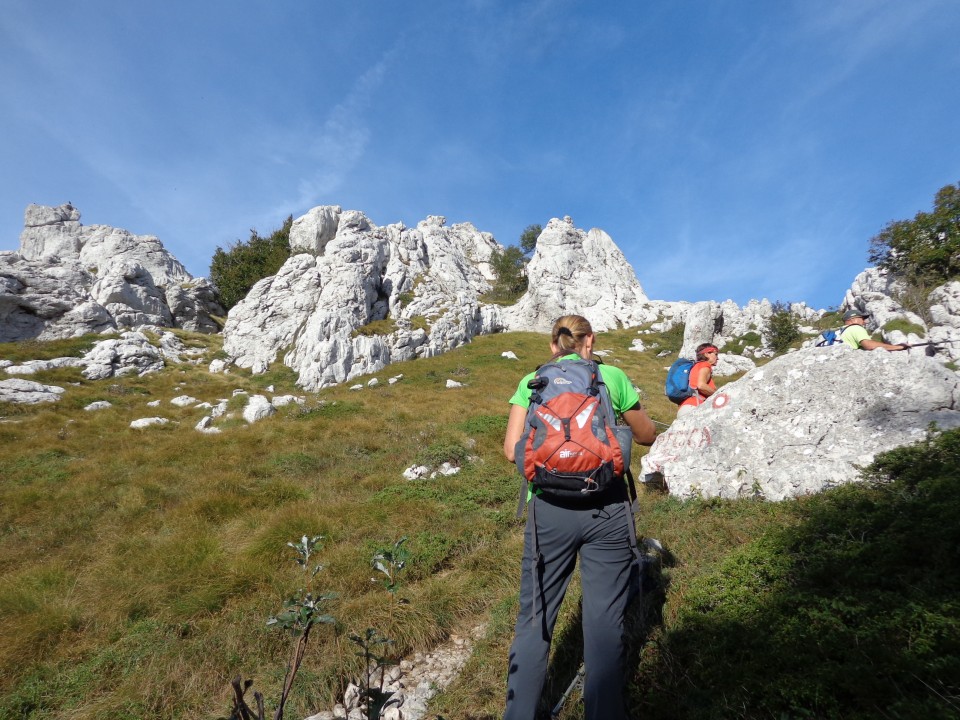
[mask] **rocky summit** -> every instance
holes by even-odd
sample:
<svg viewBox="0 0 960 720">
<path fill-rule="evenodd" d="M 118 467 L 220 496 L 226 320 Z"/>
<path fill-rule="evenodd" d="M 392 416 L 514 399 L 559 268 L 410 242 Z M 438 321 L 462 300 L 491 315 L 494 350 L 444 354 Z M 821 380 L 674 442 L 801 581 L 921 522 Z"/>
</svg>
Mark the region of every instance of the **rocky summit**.
<svg viewBox="0 0 960 720">
<path fill-rule="evenodd" d="M 19 252 L 0 252 L 0 343 L 30 339 L 49 340 L 149 325 L 181 328 L 203 332 L 217 332 L 219 327 L 212 317 L 226 314 L 218 302 L 215 289 L 205 278 L 193 278 L 155 236 L 133 234 L 125 230 L 100 225 L 82 226 L 79 211 L 69 203 L 56 207 L 30 205 L 26 210 Z"/>
<path fill-rule="evenodd" d="M 528 267 L 528 276 L 537 279 L 516 305 L 506 308 L 482 301 L 495 279 L 489 261 L 494 252 L 504 250 L 491 236 L 466 223 L 447 227 L 444 217 L 430 216 L 411 229 L 399 224 L 378 227 L 359 211 L 344 211 L 338 206 L 321 206 L 294 221 L 289 235 L 293 254 L 275 276 L 259 282 L 242 302 L 232 309 L 224 331 L 224 348 L 231 364 L 261 372 L 278 359 L 295 370 L 304 389 L 313 390 L 379 370 L 391 362 L 435 355 L 467 342 L 477 334 L 519 329 L 547 330 L 557 315 L 581 311 L 599 330 L 651 321 L 658 317 L 658 307 L 648 301 L 631 266 L 607 234 L 597 229 L 585 232 L 574 227 L 570 218 L 551 220 L 541 234 Z M 574 272 L 588 274 L 588 281 L 573 282 Z"/>
</svg>

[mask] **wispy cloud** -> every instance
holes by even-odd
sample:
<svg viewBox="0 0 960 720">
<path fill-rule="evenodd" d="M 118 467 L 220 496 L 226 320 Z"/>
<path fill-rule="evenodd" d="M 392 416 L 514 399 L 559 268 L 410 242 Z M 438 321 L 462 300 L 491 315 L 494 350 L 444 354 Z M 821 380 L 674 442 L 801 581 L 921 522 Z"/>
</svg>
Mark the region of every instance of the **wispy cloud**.
<svg viewBox="0 0 960 720">
<path fill-rule="evenodd" d="M 343 186 L 344 181 L 362 160 L 370 138 L 370 129 L 367 115 L 373 106 L 377 90 L 390 70 L 391 65 L 400 48 L 399 43 L 389 50 L 371 67 L 360 76 L 346 97 L 331 109 L 321 127 L 307 130 L 294 140 L 294 144 L 276 148 L 277 155 L 288 159 L 293 167 L 303 169 L 297 185 L 297 193 L 295 199 L 284 201 L 279 207 L 269 210 L 273 216 L 284 215 L 311 207 L 327 199 Z M 292 138 L 286 136 L 285 140 L 288 144 Z"/>
</svg>

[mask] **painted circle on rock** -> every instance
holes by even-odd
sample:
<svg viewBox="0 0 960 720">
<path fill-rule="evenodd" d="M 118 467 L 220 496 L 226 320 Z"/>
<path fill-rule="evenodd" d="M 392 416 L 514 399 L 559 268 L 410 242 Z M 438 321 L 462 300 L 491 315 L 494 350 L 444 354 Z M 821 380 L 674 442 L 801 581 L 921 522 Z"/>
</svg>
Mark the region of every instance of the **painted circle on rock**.
<svg viewBox="0 0 960 720">
<path fill-rule="evenodd" d="M 713 408 L 717 408 L 718 409 L 725 406 L 729 401 L 729 396 L 724 393 L 720 393 L 715 395 L 712 403 Z"/>
</svg>

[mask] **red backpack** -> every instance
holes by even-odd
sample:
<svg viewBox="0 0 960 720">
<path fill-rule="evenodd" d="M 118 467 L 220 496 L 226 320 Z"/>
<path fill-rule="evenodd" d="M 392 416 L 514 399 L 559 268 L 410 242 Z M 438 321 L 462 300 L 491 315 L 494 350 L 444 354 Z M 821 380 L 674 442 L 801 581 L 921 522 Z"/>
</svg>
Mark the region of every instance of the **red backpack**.
<svg viewBox="0 0 960 720">
<path fill-rule="evenodd" d="M 540 367 L 528 385 L 532 392 L 523 434 L 515 447 L 515 462 L 524 480 L 532 482 L 543 496 L 559 498 L 583 498 L 611 487 L 614 482 L 620 482 L 629 468 L 632 434 L 628 426 L 616 426 L 613 409 L 607 389 L 602 380 L 597 363 L 582 359 L 564 359 L 549 362 Z M 524 481 L 521 492 L 521 512 L 527 486 Z"/>
</svg>

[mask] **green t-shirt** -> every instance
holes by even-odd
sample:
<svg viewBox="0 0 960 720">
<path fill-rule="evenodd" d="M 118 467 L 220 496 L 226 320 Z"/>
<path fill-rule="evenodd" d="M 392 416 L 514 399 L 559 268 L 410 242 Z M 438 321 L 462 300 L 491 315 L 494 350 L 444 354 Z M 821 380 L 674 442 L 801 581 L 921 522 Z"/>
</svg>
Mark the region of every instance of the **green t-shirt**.
<svg viewBox="0 0 960 720">
<path fill-rule="evenodd" d="M 619 368 L 602 364 L 598 364 L 601 376 L 611 398 L 611 403 L 616 414 L 620 414 L 635 407 L 640 401 L 638 393 L 624 372 Z M 535 377 L 536 370 L 525 376 L 520 382 L 516 391 L 509 401 L 510 404 L 518 405 L 525 408 L 529 406 L 532 391 L 528 386 L 528 382 Z M 579 355 L 571 354 L 559 359 L 579 359 Z"/>
<path fill-rule="evenodd" d="M 866 339 L 870 339 L 870 335 L 864 326 L 858 325 L 851 325 L 844 328 L 840 336 L 844 343 L 855 349 L 859 349 L 861 342 Z"/>
</svg>

